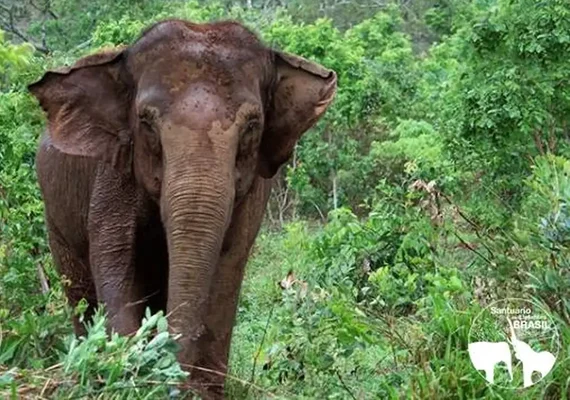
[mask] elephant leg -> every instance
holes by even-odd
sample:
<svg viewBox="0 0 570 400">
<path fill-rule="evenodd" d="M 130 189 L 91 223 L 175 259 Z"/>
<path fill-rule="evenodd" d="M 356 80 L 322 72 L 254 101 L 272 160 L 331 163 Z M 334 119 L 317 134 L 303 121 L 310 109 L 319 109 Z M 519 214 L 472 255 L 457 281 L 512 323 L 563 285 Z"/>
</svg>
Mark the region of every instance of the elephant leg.
<svg viewBox="0 0 570 400">
<path fill-rule="evenodd" d="M 235 319 L 240 290 L 249 253 L 259 230 L 262 221 L 266 203 L 270 193 L 270 181 L 257 178 L 248 193 L 234 211 L 231 223 L 226 234 L 218 267 L 210 290 L 209 305 L 207 316 L 207 324 L 208 333 L 198 344 L 198 349 L 200 356 L 197 369 L 192 370 L 191 380 L 194 386 L 206 388 L 205 398 L 212 399 L 223 398 L 224 384 L 230 347 L 232 331 Z"/>
<path fill-rule="evenodd" d="M 135 248 L 138 198 L 136 189 L 132 182 L 107 166 L 102 166 L 98 171 L 93 191 L 88 220 L 90 263 L 97 294 L 98 301 L 104 303 L 109 320 L 109 328 L 120 334 L 134 334 L 140 325 L 145 305 L 144 299 L 145 295 L 142 284 L 136 277 Z"/>
<path fill-rule="evenodd" d="M 532 386 L 533 382 L 532 381 L 532 373 L 533 371 L 531 367 L 526 367 L 523 363 L 523 385 L 524 387 L 528 387 Z"/>
<path fill-rule="evenodd" d="M 194 369 L 190 368 L 192 385 L 201 392 L 205 392 L 203 395 L 205 399 L 223 399 L 224 385 L 230 346 L 232 330 L 235 318 L 242 278 L 247 260 L 245 258 L 238 262 L 221 261 L 220 266 L 220 274 L 214 282 L 215 288 L 211 292 L 211 301 L 208 314 L 208 321 L 207 325 L 209 333 L 198 345 L 200 357 Z"/>
<path fill-rule="evenodd" d="M 490 366 L 485 369 L 486 379 L 489 383 L 493 384 L 494 382 L 494 365 Z"/>
<path fill-rule="evenodd" d="M 93 314 L 97 303 L 96 293 L 88 264 L 73 252 L 52 223 L 48 219 L 47 223 L 49 244 L 53 259 L 57 270 L 64 282 L 63 287 L 71 307 L 75 308 L 79 302 L 84 298 L 87 302 L 87 308 L 84 314 L 84 320 L 88 321 Z M 81 336 L 86 334 L 85 326 L 81 322 L 78 315 L 73 315 L 73 322 L 74 330 L 77 336 Z"/>
</svg>

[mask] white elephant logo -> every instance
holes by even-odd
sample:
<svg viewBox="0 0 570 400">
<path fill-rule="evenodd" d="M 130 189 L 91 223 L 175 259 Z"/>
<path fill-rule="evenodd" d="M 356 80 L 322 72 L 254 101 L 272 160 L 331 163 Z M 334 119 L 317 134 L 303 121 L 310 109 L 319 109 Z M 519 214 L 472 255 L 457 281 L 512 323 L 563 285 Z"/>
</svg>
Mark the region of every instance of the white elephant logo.
<svg viewBox="0 0 570 400">
<path fill-rule="evenodd" d="M 541 306 L 533 302 L 521 299 L 507 299 L 494 302 L 484 309 L 473 321 L 469 335 L 468 354 L 475 369 L 481 372 L 488 383 L 510 388 L 522 387 L 527 388 L 535 384 L 549 374 L 554 367 L 557 353 L 560 348 L 559 334 L 553 319 Z M 496 367 L 502 365 L 506 366 L 509 377 L 508 382 L 506 372 L 499 376 L 495 371 Z M 532 378 L 535 372 L 539 373 L 541 377 L 534 376 L 535 382 Z M 497 341 L 488 341 L 491 337 Z"/>
<path fill-rule="evenodd" d="M 513 325 L 510 319 L 508 317 L 508 321 L 511 333 L 510 341 L 514 349 L 516 358 L 522 362 L 523 366 L 523 384 L 525 388 L 533 385 L 532 378 L 532 373 L 536 371 L 541 374 L 541 379 L 545 377 L 550 372 L 554 365 L 556 358 L 553 354 L 547 351 L 542 351 L 538 352 L 533 350 L 531 346 L 524 342 L 517 339 Z"/>
<path fill-rule="evenodd" d="M 509 344 L 506 342 L 475 342 L 468 345 L 468 352 L 474 366 L 477 370 L 481 370 L 485 372 L 485 379 L 492 384 L 494 383 L 494 369 L 496 365 L 502 362 L 506 364 L 511 382 L 513 378 L 511 352 Z"/>
</svg>

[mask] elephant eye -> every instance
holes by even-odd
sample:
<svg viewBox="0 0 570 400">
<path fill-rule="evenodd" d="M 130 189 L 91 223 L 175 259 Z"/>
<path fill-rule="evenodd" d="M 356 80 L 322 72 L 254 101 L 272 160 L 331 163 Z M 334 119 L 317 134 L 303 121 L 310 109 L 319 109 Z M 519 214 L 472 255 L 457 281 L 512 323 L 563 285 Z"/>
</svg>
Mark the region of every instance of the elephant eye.
<svg viewBox="0 0 570 400">
<path fill-rule="evenodd" d="M 156 123 L 158 116 L 158 112 L 155 108 L 144 107 L 139 113 L 139 120 L 142 126 L 150 131 L 154 132 Z"/>
<path fill-rule="evenodd" d="M 260 124 L 261 126 L 259 119 L 255 118 L 251 118 L 245 125 L 242 131 L 242 136 L 250 135 L 254 133 L 258 130 L 260 129 Z"/>
<path fill-rule="evenodd" d="M 141 126 L 144 128 L 148 131 L 153 132 L 153 128 L 151 122 L 145 119 L 142 119 L 141 117 L 140 122 Z"/>
</svg>

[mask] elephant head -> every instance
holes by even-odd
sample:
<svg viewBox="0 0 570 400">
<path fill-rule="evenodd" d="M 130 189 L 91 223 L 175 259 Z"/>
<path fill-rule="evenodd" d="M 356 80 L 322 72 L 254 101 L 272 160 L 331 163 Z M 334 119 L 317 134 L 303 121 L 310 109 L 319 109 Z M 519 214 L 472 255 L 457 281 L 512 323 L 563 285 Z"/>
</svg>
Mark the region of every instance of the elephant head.
<svg viewBox="0 0 570 400">
<path fill-rule="evenodd" d="M 172 330 L 191 340 L 203 334 L 206 301 L 213 273 L 234 208 L 247 193 L 256 177 L 270 179 L 290 156 L 300 136 L 316 122 L 330 104 L 336 92 L 336 74 L 300 57 L 266 48 L 248 29 L 233 21 L 199 25 L 180 20 L 169 20 L 152 25 L 132 46 L 100 53 L 84 58 L 70 68 L 49 72 L 29 88 L 47 113 L 51 144 L 64 153 L 103 160 L 133 179 L 159 206 L 167 240 L 169 263 L 168 298 L 167 306 Z M 191 363 L 193 355 L 184 358 Z"/>
</svg>

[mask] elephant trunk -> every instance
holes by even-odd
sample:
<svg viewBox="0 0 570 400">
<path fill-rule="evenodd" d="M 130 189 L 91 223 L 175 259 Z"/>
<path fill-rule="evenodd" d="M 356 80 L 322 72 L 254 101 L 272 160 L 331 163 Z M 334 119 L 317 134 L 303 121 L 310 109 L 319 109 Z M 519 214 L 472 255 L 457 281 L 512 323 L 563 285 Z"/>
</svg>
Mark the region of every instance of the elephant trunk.
<svg viewBox="0 0 570 400">
<path fill-rule="evenodd" d="M 180 343 L 182 347 L 180 358 L 181 362 L 192 365 L 198 361 L 197 345 L 200 338 L 208 334 L 208 328 L 205 324 L 210 288 L 233 205 L 235 191 L 230 167 L 226 157 L 217 157 L 213 154 L 202 154 L 197 150 L 192 152 L 173 149 L 171 154 L 166 154 L 168 159 L 165 168 L 161 205 L 162 216 L 166 231 L 169 256 L 169 277 L 167 310 L 172 333 L 181 334 Z"/>
</svg>

